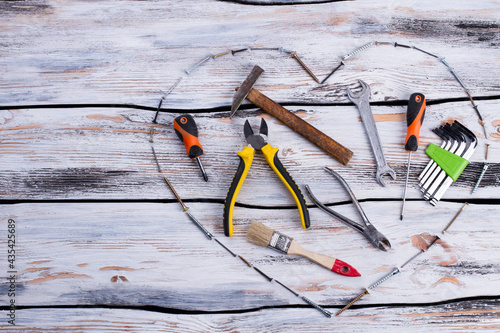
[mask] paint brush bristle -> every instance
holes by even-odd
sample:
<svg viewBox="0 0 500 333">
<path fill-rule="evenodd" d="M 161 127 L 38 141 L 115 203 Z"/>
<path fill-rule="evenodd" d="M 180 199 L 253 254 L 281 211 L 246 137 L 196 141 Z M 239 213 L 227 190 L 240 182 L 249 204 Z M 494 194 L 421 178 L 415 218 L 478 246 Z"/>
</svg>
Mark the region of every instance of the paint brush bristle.
<svg viewBox="0 0 500 333">
<path fill-rule="evenodd" d="M 264 247 L 268 246 L 270 242 L 274 232 L 273 228 L 270 228 L 259 222 L 253 221 L 248 231 L 246 239 L 250 242 L 259 246 L 264 246 Z"/>
</svg>

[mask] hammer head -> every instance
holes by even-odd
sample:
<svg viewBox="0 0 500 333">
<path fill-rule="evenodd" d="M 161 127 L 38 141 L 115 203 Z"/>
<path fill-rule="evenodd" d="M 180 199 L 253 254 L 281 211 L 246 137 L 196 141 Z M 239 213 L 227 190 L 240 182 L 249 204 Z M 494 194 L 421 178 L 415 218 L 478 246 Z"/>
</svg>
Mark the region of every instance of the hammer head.
<svg viewBox="0 0 500 333">
<path fill-rule="evenodd" d="M 242 84 L 237 91 L 234 96 L 231 108 L 230 118 L 233 116 L 243 101 L 249 93 L 257 81 L 260 76 L 264 71 L 262 68 L 257 65 L 255 65 L 250 73 Z"/>
</svg>

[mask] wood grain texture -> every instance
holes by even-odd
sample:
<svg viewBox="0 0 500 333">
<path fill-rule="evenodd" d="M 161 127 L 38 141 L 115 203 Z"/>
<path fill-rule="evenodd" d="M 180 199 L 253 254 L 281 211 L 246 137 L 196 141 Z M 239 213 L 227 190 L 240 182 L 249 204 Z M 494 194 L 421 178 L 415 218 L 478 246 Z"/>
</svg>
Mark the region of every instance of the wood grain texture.
<svg viewBox="0 0 500 333">
<path fill-rule="evenodd" d="M 258 47 L 283 47 L 296 51 L 321 80 L 339 63 L 341 56 L 370 41 L 397 41 L 418 46 L 445 58 L 465 80 L 473 96 L 498 96 L 497 68 L 498 28 L 498 8 L 493 1 L 483 1 L 473 7 L 465 1 L 455 4 L 452 13 L 447 6 L 439 6 L 430 1 L 413 5 L 347 2 L 301 6 L 243 6 L 227 2 L 199 1 L 180 6 L 173 1 L 145 2 L 138 6 L 133 2 L 102 1 L 91 5 L 80 3 L 17 3 L 2 2 L 1 44 L 5 46 L 0 63 L 3 73 L 0 104 L 43 102 L 73 103 L 78 102 L 131 103 L 157 106 L 160 99 L 179 77 L 185 78 L 168 98 L 165 105 L 195 109 L 228 105 L 234 90 L 256 62 L 267 71 L 257 88 L 279 102 L 347 102 L 343 92 L 346 84 L 355 84 L 358 78 L 371 79 L 374 100 L 403 99 L 412 92 L 424 90 L 431 100 L 467 96 L 446 68 L 436 59 L 414 50 L 384 46 L 374 47 L 347 61 L 345 68 L 322 86 L 312 81 L 295 60 L 277 51 L 251 51 L 211 59 L 188 76 L 183 71 L 208 55 L 249 46 Z M 292 25 L 298 32 L 291 33 Z"/>
<path fill-rule="evenodd" d="M 2 216 L 16 220 L 18 303 L 27 306 L 43 305 L 104 304 L 119 306 L 154 306 L 203 312 L 206 308 L 219 311 L 229 311 L 300 303 L 298 299 L 275 284 L 271 284 L 238 259 L 233 257 L 215 242 L 207 239 L 188 218 L 177 203 L 46 203 L 9 205 L 0 207 Z M 419 251 L 415 238 L 439 234 L 462 204 L 444 203 L 432 211 L 425 208 L 426 203 L 418 202 L 408 206 L 408 221 L 399 222 L 399 207 L 390 202 L 364 202 L 363 208 L 373 224 L 388 237 L 394 249 L 386 253 L 374 248 L 363 236 L 316 208 L 310 210 L 313 225 L 305 232 L 301 227 L 297 212 L 293 209 L 281 210 L 237 208 L 234 215 L 234 238 L 223 237 L 222 204 L 189 203 L 191 213 L 226 246 L 260 268 L 266 273 L 321 304 L 338 306 L 344 304 L 365 286 L 374 282 L 395 266 L 399 266 Z M 395 277 L 366 296 L 359 304 L 423 303 L 497 294 L 500 262 L 495 254 L 499 228 L 493 226 L 499 209 L 496 205 L 475 205 L 471 204 L 438 243 Z M 286 255 L 246 242 L 245 237 L 251 220 L 257 220 L 293 238 L 309 250 L 338 258 L 350 263 L 363 275 L 359 278 L 345 277 L 328 271 L 304 258 Z M 356 218 L 351 204 L 334 207 L 342 214 Z M 112 281 L 114 276 L 124 276 L 126 280 Z M 6 230 L 2 230 L 2 237 L 6 237 Z M 412 218 L 417 211 L 419 219 Z M 360 252 L 369 259 L 360 258 Z"/>
<path fill-rule="evenodd" d="M 331 331 L 333 326 L 340 331 L 376 331 L 399 332 L 403 326 L 406 332 L 421 332 L 423 326 L 428 329 L 446 332 L 467 331 L 494 331 L 499 329 L 497 301 L 467 301 L 454 303 L 453 308 L 447 305 L 419 306 L 410 308 L 384 307 L 354 309 L 333 321 L 319 314 L 311 313 L 309 309 L 300 308 L 296 309 L 263 309 L 256 312 L 239 314 L 175 314 L 104 308 L 92 309 L 58 309 L 56 316 L 53 309 L 33 309 L 19 310 L 19 315 L 25 324 L 13 328 L 8 327 L 13 332 L 38 332 L 46 328 L 66 332 L 83 331 L 87 332 L 118 331 L 133 331 L 150 332 L 165 331 L 188 332 L 225 332 L 229 331 L 248 332 L 281 332 L 285 331 L 304 332 Z"/>
<path fill-rule="evenodd" d="M 0 1 L 0 216 L 16 220 L 17 327 L 0 320 L 0 331 L 191 331 L 272 332 L 287 331 L 398 331 L 474 331 L 499 329 L 498 303 L 500 275 L 498 250 L 500 106 L 498 51 L 500 47 L 500 8 L 497 0 L 444 2 L 324 1 L 124 1 L 77 2 L 73 1 Z M 393 250 L 385 253 L 374 248 L 364 237 L 310 204 L 311 229 L 303 231 L 294 200 L 258 152 L 233 212 L 235 237 L 223 237 L 222 205 L 239 161 L 236 153 L 244 148 L 243 125 L 247 119 L 257 127 L 262 116 L 269 124 L 269 142 L 280 149 L 279 158 L 302 190 L 307 183 L 321 202 L 355 220 L 359 219 L 343 188 L 322 167 L 331 166 L 347 180 L 371 222 L 392 241 Z M 442 143 L 431 129 L 457 119 L 474 132 L 480 141 L 469 165 L 435 208 L 424 201 L 415 181 L 429 159 L 423 151 L 431 143 Z M 235 87 L 239 86 L 256 63 L 266 70 L 255 88 L 354 152 L 346 167 L 247 101 L 233 119 L 228 118 Z M 328 319 L 278 284 L 268 280 L 199 231 L 181 209 L 159 173 L 151 151 L 150 130 L 160 100 L 163 104 L 154 129 L 154 144 L 161 168 L 194 214 L 219 241 L 270 276 L 333 312 L 396 266 L 400 266 L 441 231 L 467 200 L 470 204 L 439 242 L 335 320 Z M 357 267 L 363 277 L 344 278 L 297 256 L 286 256 L 246 242 L 244 237 L 252 220 L 257 220 L 293 238 L 309 250 L 339 258 Z M 345 89 L 359 90 L 358 79 L 370 83 L 372 108 L 388 164 L 396 171 L 398 179 L 380 188 L 375 179 L 375 161 L 356 107 L 347 98 Z M 413 156 L 404 222 L 399 220 L 407 156 L 404 149 L 406 100 L 416 90 L 425 94 L 428 104 L 419 150 Z M 187 158 L 183 145 L 174 134 L 172 120 L 184 111 L 195 116 L 205 154 L 202 158 L 211 181 L 204 183 L 196 163 Z M 403 43 L 402 47 L 377 43 L 350 57 L 324 84 L 317 84 L 285 49 L 295 51 L 320 80 L 324 80 L 347 54 L 371 41 Z M 0 251 L 0 309 L 3 316 L 8 309 L 7 251 Z M 465 90 L 442 61 L 442 56 L 459 76 L 484 117 L 486 136 Z M 470 194 L 484 163 L 487 143 L 489 168 L 476 194 Z M 6 250 L 7 227 L 0 228 L 0 242 Z"/>
<path fill-rule="evenodd" d="M 0 125 L 2 142 L 0 146 L 3 167 L 0 172 L 1 198 L 5 200 L 104 199 L 173 199 L 156 168 L 149 141 L 151 122 L 154 112 L 117 109 L 70 109 L 66 112 L 47 110 L 17 110 L 3 111 L 4 123 Z M 372 106 L 387 161 L 399 177 L 396 181 L 388 180 L 385 188 L 379 186 L 375 179 L 376 166 L 363 125 L 355 106 L 337 106 L 333 107 L 288 107 L 305 120 L 344 144 L 356 153 L 346 169 L 318 148 L 275 119 L 255 110 L 242 110 L 230 121 L 226 112 L 195 115 L 205 153 L 202 159 L 210 179 L 209 183 L 203 182 L 196 163 L 187 158 L 184 147 L 174 133 L 172 122 L 178 113 L 161 115 L 155 128 L 154 143 L 162 169 L 175 184 L 184 184 L 179 190 L 184 198 L 223 200 L 239 162 L 236 153 L 244 148 L 243 123 L 247 118 L 254 127 L 261 123 L 259 117 L 265 117 L 268 123 L 270 145 L 280 148 L 279 157 L 301 188 L 308 183 L 321 201 L 345 201 L 348 197 L 340 185 L 321 168 L 326 165 L 333 167 L 346 179 L 359 199 L 372 198 L 387 198 L 400 199 L 406 170 L 407 153 L 404 149 L 405 128 L 404 115 L 407 109 L 403 106 Z M 408 198 L 422 199 L 422 195 L 415 185 L 416 180 L 429 160 L 423 150 L 431 143 L 440 144 L 441 140 L 430 130 L 451 119 L 458 119 L 465 124 L 481 139 L 481 128 L 466 102 L 429 105 L 421 134 L 421 148 L 413 154 Z M 261 155 L 257 153 L 248 177 L 238 198 L 238 204 L 291 206 L 295 203 Z M 481 170 L 485 152 L 485 144 L 480 144 L 469 165 L 461 176 L 445 194 L 445 198 L 468 198 Z M 498 158 L 496 141 L 491 141 L 488 161 L 491 165 L 475 198 L 498 198 Z M 491 118 L 497 117 L 494 111 L 498 104 L 490 101 L 484 109 Z"/>
</svg>

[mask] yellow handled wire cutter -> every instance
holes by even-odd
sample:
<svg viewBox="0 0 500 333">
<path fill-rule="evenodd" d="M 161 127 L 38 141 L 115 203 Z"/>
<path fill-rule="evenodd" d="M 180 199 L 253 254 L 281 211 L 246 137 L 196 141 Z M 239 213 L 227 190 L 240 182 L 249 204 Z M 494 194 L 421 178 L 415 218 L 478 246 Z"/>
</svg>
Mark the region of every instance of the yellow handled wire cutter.
<svg viewBox="0 0 500 333">
<path fill-rule="evenodd" d="M 248 121 L 245 122 L 244 129 L 245 137 L 249 145 L 236 154 L 240 157 L 240 162 L 227 194 L 224 206 L 223 222 L 225 235 L 229 237 L 233 236 L 233 225 L 232 218 L 235 202 L 238 194 L 244 182 L 252 163 L 256 149 L 262 151 L 267 162 L 287 188 L 293 197 L 299 210 L 302 226 L 305 229 L 310 226 L 310 221 L 308 209 L 306 205 L 304 197 L 300 189 L 279 159 L 277 154 L 279 149 L 273 147 L 267 143 L 268 129 L 266 121 L 262 118 L 259 133 L 254 133 Z"/>
</svg>

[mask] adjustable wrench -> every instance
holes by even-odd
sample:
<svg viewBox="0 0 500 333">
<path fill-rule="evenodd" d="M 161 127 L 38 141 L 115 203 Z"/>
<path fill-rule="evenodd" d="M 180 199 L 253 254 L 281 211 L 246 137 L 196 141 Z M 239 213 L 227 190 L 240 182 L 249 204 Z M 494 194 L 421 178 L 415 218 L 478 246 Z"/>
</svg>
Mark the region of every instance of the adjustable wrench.
<svg viewBox="0 0 500 333">
<path fill-rule="evenodd" d="M 384 156 L 381 143 L 373 116 L 369 102 L 370 93 L 370 89 L 368 84 L 361 80 L 358 80 L 361 85 L 362 89 L 360 93 L 355 94 L 347 87 L 347 96 L 358 108 L 366 131 L 368 136 L 371 147 L 374 154 L 377 166 L 376 179 L 381 186 L 386 186 L 381 176 L 388 174 L 396 181 L 396 175 L 393 169 L 388 166 Z"/>
</svg>

